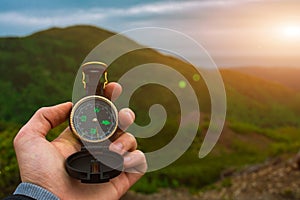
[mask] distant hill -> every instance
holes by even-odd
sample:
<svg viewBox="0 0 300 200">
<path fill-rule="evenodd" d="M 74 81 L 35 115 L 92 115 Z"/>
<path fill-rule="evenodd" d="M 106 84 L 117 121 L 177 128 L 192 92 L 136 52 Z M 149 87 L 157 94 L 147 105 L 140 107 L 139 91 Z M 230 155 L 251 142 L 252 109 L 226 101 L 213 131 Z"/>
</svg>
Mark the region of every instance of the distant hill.
<svg viewBox="0 0 300 200">
<path fill-rule="evenodd" d="M 232 68 L 236 71 L 243 72 L 241 73 L 252 75 L 263 79 L 281 84 L 287 87 L 295 90 L 300 91 L 300 83 L 299 79 L 300 71 L 300 65 L 299 63 L 299 68 L 285 67 L 248 67 Z"/>
<path fill-rule="evenodd" d="M 115 34 L 92 26 L 74 26 L 66 28 L 54 28 L 36 33 L 27 37 L 21 38 L 0 38 L 0 88 L 2 95 L 0 98 L 0 102 L 4 109 L 0 110 L 1 119 L 5 121 L 12 121 L 20 123 L 24 123 L 33 113 L 39 107 L 53 104 L 71 99 L 73 83 L 78 69 L 87 54 L 97 45 L 102 41 Z M 150 49 L 144 49 L 131 52 L 119 58 L 110 65 L 109 70 L 110 80 L 118 80 L 119 77 L 128 70 L 137 65 L 152 62 L 158 62 L 175 68 L 190 79 L 195 70 L 187 64 L 174 58 L 163 55 Z M 204 82 L 199 81 L 197 88 L 200 87 L 205 88 Z M 122 44 L 116 44 L 111 48 L 122 48 Z M 17 110 L 20 115 L 15 115 L 11 110 Z M 134 43 L 134 41 L 123 39 L 128 43 Z M 207 102 L 208 94 L 206 98 L 201 100 Z M 202 106 L 206 108 L 209 106 Z"/>
<path fill-rule="evenodd" d="M 134 187 L 135 191 L 152 192 L 159 187 L 173 187 L 184 186 L 198 189 L 211 183 L 219 178 L 220 172 L 233 166 L 237 168 L 246 164 L 258 162 L 274 155 L 295 152 L 300 148 L 300 135 L 300 118 L 299 89 L 300 81 L 295 78 L 296 70 L 287 68 L 281 68 L 281 74 L 285 74 L 285 79 L 275 74 L 269 73 L 268 69 L 249 68 L 245 72 L 244 69 L 220 69 L 226 89 L 228 111 L 225 127 L 220 139 L 213 152 L 203 159 L 198 159 L 198 152 L 206 130 L 209 124 L 210 109 L 210 100 L 207 88 L 203 80 L 193 81 L 193 75 L 198 72 L 190 65 L 173 57 L 163 55 L 156 51 L 146 48 L 125 54 L 113 62 L 109 68 L 109 79 L 115 82 L 127 71 L 140 64 L 151 63 L 159 63 L 167 65 L 175 69 L 186 77 L 191 84 L 197 95 L 203 117 L 195 141 L 186 153 L 172 165 L 159 171 L 148 174 Z M 116 34 L 99 28 L 90 26 L 74 26 L 65 28 L 54 28 L 36 33 L 27 37 L 0 38 L 0 144 L 2 156 L 0 160 L 0 198 L 17 184 L 17 167 L 12 146 L 12 139 L 20 126 L 26 122 L 38 107 L 52 105 L 64 101 L 71 100 L 74 78 L 81 63 L 89 52 L 102 41 Z M 138 140 L 140 148 L 145 151 L 152 151 L 168 143 L 174 136 L 178 128 L 178 120 L 177 115 L 180 111 L 173 93 L 164 87 L 153 84 L 141 87 L 134 93 L 129 105 L 136 113 L 136 120 L 140 125 L 149 123 L 148 108 L 154 104 L 161 104 L 166 108 L 168 115 L 168 120 L 161 132 L 150 138 Z M 138 45 L 134 42 L 124 37 L 124 41 Z M 117 44 L 111 48 L 122 48 L 122 44 Z M 60 129 L 53 132 L 58 135 Z M 152 77 L 160 72 L 153 72 Z"/>
<path fill-rule="evenodd" d="M 90 26 L 77 26 L 63 29 L 55 28 L 40 32 L 24 38 L 0 38 L 0 90 L 2 93 L 0 100 L 2 107 L 0 114 L 2 120 L 23 123 L 29 118 L 38 107 L 53 104 L 71 99 L 73 83 L 77 70 L 87 53 L 97 44 L 113 34 Z"/>
<path fill-rule="evenodd" d="M 2 120 L 24 123 L 38 107 L 49 105 L 68 100 L 71 100 L 71 95 L 74 79 L 79 66 L 87 54 L 97 45 L 102 41 L 115 34 L 96 27 L 83 25 L 64 28 L 53 28 L 39 32 L 24 38 L 0 38 L 0 88 L 2 95 L 0 98 L 0 102 L 3 107 L 0 111 L 0 116 Z M 299 110 L 297 106 L 294 92 L 287 88 L 295 89 L 300 81 L 295 78 L 296 74 L 295 69 L 284 68 L 280 69 L 274 69 L 287 76 L 277 78 L 276 73 L 270 69 L 254 68 L 242 68 L 231 70 L 220 70 L 225 83 L 228 100 L 228 117 L 234 119 L 245 120 L 250 123 L 254 122 L 259 125 L 263 125 L 260 118 L 264 118 L 267 122 L 271 112 L 277 112 L 276 109 L 286 111 L 292 116 L 294 112 L 298 113 Z M 198 95 L 202 112 L 210 113 L 210 102 L 207 89 L 203 81 L 195 82 L 192 79 L 192 75 L 197 72 L 190 66 L 182 61 L 172 57 L 163 55 L 155 51 L 148 49 L 131 52 L 117 59 L 109 68 L 111 80 L 118 80 L 119 77 L 131 68 L 140 64 L 155 62 L 168 65 L 185 75 L 193 86 Z M 293 124 L 295 121 L 288 117 L 283 120 L 291 120 L 287 124 Z M 16 110 L 22 114 L 16 115 L 10 110 Z M 122 45 L 116 44 L 119 46 L 114 48 L 122 48 Z M 134 41 L 127 40 L 128 43 L 134 43 Z M 159 100 L 154 98 L 153 102 Z M 262 113 L 261 109 L 267 111 Z M 236 109 L 239 105 L 241 109 Z M 270 119 L 268 123 L 273 123 Z M 288 86 L 288 88 L 279 85 Z"/>
<path fill-rule="evenodd" d="M 228 99 L 228 108 L 227 119 L 231 119 L 233 118 L 238 121 L 242 121 L 264 127 L 273 127 L 285 125 L 285 126 L 290 125 L 299 125 L 298 120 L 299 122 L 299 92 L 278 82 L 267 80 L 257 76 L 247 74 L 237 71 L 234 69 L 222 69 L 221 72 L 225 85 Z M 285 70 L 289 71 L 289 68 Z M 300 80 L 298 80 L 298 81 L 300 85 Z M 283 68 L 282 71 L 285 71 Z"/>
</svg>

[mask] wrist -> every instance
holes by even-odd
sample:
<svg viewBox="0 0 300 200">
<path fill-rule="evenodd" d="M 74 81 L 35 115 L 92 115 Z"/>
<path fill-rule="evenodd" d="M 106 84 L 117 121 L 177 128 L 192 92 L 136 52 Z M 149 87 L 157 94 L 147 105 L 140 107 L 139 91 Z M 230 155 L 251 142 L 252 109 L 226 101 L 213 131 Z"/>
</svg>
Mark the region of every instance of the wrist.
<svg viewBox="0 0 300 200">
<path fill-rule="evenodd" d="M 34 184 L 25 182 L 20 184 L 19 184 L 14 193 L 14 195 L 22 195 L 30 197 L 37 200 L 59 200 L 59 198 L 55 195 L 46 189 Z"/>
</svg>

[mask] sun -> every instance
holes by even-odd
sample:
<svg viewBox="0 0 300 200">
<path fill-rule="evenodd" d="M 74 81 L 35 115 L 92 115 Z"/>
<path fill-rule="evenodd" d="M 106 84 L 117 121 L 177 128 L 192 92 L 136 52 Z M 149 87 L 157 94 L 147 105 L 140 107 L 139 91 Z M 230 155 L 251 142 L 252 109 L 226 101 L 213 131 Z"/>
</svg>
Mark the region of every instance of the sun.
<svg viewBox="0 0 300 200">
<path fill-rule="evenodd" d="M 293 39 L 300 38 L 300 25 L 288 25 L 283 27 L 282 28 L 282 32 L 285 37 Z"/>
</svg>

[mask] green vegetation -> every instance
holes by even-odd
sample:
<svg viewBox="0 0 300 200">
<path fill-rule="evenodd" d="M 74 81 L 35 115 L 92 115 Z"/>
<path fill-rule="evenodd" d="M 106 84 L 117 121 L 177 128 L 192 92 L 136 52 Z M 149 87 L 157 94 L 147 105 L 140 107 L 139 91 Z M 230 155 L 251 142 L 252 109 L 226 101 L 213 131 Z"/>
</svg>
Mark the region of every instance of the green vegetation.
<svg viewBox="0 0 300 200">
<path fill-rule="evenodd" d="M 182 61 L 159 53 L 149 49 L 144 49 L 131 52 L 122 56 L 113 62 L 109 68 L 109 78 L 116 81 L 127 71 L 138 65 L 148 63 L 161 63 L 172 67 L 184 75 L 191 84 L 197 94 L 203 118 L 200 124 L 198 133 L 191 147 L 173 164 L 161 170 L 146 174 L 132 189 L 147 193 L 155 192 L 160 187 L 188 187 L 192 190 L 198 190 L 209 185 L 220 178 L 221 171 L 234 167 L 238 169 L 246 165 L 263 161 L 269 157 L 285 153 L 293 153 L 298 151 L 300 147 L 300 117 L 299 92 L 282 85 L 230 70 L 221 70 L 225 84 L 228 101 L 228 112 L 226 125 L 220 139 L 212 152 L 206 158 L 198 159 L 198 153 L 206 130 L 209 124 L 210 108 L 209 94 L 203 80 L 197 76 L 196 70 Z M 114 34 L 103 30 L 88 26 L 76 26 L 63 29 L 54 28 L 23 38 L 0 38 L 0 90 L 2 94 L 0 98 L 1 107 L 0 112 L 0 198 L 10 193 L 19 182 L 18 168 L 12 144 L 13 138 L 20 128 L 39 107 L 56 104 L 64 101 L 71 100 L 73 84 L 78 68 L 89 51 L 96 45 Z M 177 100 L 173 93 L 163 86 L 151 84 L 140 88 L 134 93 L 130 102 L 130 106 L 136 113 L 136 120 L 138 124 L 145 125 L 149 123 L 148 109 L 154 104 L 160 104 L 164 106 L 168 115 L 168 120 L 161 132 L 150 138 L 144 139 L 138 139 L 139 147 L 146 152 L 156 150 L 168 143 L 174 136 L 178 128 L 177 117 L 180 113 Z M 68 124 L 67 122 L 48 133 L 47 139 L 53 140 Z M 223 186 L 230 186 L 230 180 L 224 179 Z M 178 84 L 183 86 L 183 82 Z"/>
<path fill-rule="evenodd" d="M 13 147 L 13 137 L 17 132 L 20 126 L 16 124 L 10 123 L 2 123 L 4 122 L 0 123 L 0 151 L 1 155 L 0 162 L 0 195 L 1 199 L 5 195 L 9 194 L 14 190 L 16 186 L 20 181 L 17 163 Z"/>
</svg>

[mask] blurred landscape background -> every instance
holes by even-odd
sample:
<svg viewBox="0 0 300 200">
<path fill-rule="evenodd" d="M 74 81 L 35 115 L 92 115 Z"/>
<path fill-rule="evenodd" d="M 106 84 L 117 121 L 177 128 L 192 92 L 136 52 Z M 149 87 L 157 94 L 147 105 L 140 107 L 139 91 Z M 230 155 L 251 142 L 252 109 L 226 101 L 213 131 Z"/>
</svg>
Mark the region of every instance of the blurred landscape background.
<svg viewBox="0 0 300 200">
<path fill-rule="evenodd" d="M 225 85 L 228 105 L 226 123 L 220 139 L 211 153 L 203 159 L 198 159 L 198 153 L 210 121 L 210 101 L 208 91 L 202 79 L 196 81 L 192 78 L 196 70 L 187 63 L 172 57 L 163 55 L 151 49 L 143 49 L 126 54 L 115 60 L 109 68 L 109 81 L 116 81 L 124 73 L 133 67 L 143 63 L 158 62 L 172 67 L 184 75 L 197 93 L 201 110 L 201 118 L 198 133 L 192 145 L 184 155 L 174 163 L 164 169 L 146 174 L 132 189 L 137 192 L 149 194 L 158 192 L 160 188 L 187 188 L 189 192 L 194 193 L 207 190 L 232 186 L 231 175 L 242 170 L 248 166 L 256 165 L 279 157 L 284 159 L 293 157 L 300 150 L 300 108 L 299 99 L 300 90 L 299 69 L 288 67 L 269 68 L 265 67 L 227 68 L 219 68 Z M 18 130 L 31 116 L 39 107 L 47 106 L 66 101 L 71 101 L 73 82 L 80 64 L 89 51 L 98 43 L 113 35 L 111 32 L 91 26 L 74 26 L 65 28 L 53 28 L 25 37 L 14 37 L 0 38 L 0 85 L 1 89 L 0 132 L 0 190 L 1 197 L 11 193 L 19 182 L 18 168 L 12 144 L 13 139 Z M 178 127 L 177 118 L 178 109 L 177 100 L 168 89 L 157 85 L 145 85 L 134 93 L 129 106 L 136 112 L 136 120 L 138 124 L 145 125 L 149 122 L 148 110 L 151 105 L 159 103 L 167 109 L 168 119 L 163 129 L 155 136 L 145 139 L 138 139 L 140 149 L 147 152 L 160 148 L 168 143 L 174 136 Z M 50 140 L 62 131 L 69 123 L 68 122 L 55 129 L 48 136 Z M 216 181 L 221 181 L 221 186 L 213 186 Z M 295 191 L 287 191 L 295 195 L 300 195 Z"/>
<path fill-rule="evenodd" d="M 124 1 L 120 0 L 111 1 L 93 0 L 80 1 L 66 0 L 41 1 L 37 0 L 1 0 L 0 5 L 0 178 L 0 198 L 12 193 L 20 181 L 18 169 L 12 142 L 19 129 L 33 114 L 38 108 L 72 100 L 72 89 L 77 70 L 88 53 L 98 44 L 116 33 L 126 30 L 148 26 L 168 28 L 181 32 L 192 38 L 206 49 L 217 65 L 224 82 L 227 98 L 227 113 L 225 125 L 221 136 L 213 150 L 205 158 L 199 159 L 198 154 L 210 122 L 211 103 L 207 87 L 202 79 L 193 66 L 175 57 L 147 48 L 130 52 L 120 57 L 109 66 L 109 81 L 116 81 L 126 72 L 136 66 L 147 63 L 158 63 L 167 65 L 181 73 L 189 82 L 196 93 L 201 111 L 201 118 L 196 138 L 188 150 L 175 162 L 163 169 L 148 173 L 128 192 L 124 199 L 205 199 L 209 200 L 232 199 L 244 200 L 253 199 L 292 200 L 300 199 L 300 110 L 300 19 L 299 14 L 300 2 L 295 0 L 178 0 L 174 1 L 164 0 L 141 1 L 137 0 Z M 162 130 L 153 137 L 138 140 L 139 148 L 146 153 L 160 148 L 170 142 L 178 129 L 178 120 L 179 106 L 175 96 L 168 88 L 153 84 L 147 84 L 135 91 L 130 101 L 130 107 L 136 114 L 136 124 L 147 125 L 150 121 L 148 111 L 152 104 L 162 104 L 169 116 Z M 68 126 L 68 121 L 50 132 L 47 137 L 50 141 Z M 182 49 L 192 56 L 198 56 L 196 50 L 187 48 L 183 43 L 170 41 L 176 47 Z M 129 37 L 128 42 L 147 46 L 147 44 Z M 199 70 L 204 70 L 201 57 L 197 57 Z"/>
</svg>

